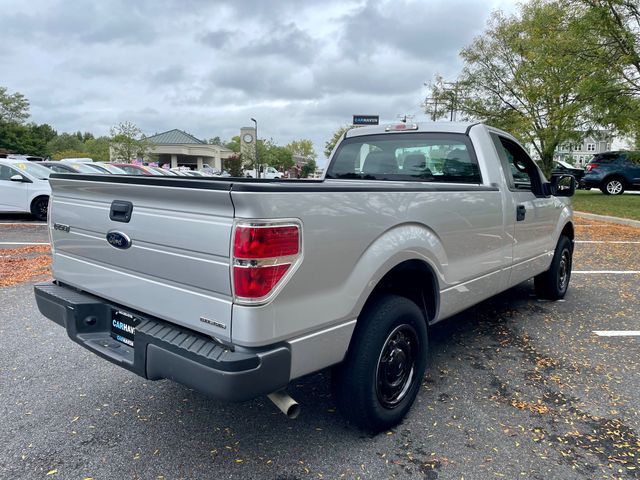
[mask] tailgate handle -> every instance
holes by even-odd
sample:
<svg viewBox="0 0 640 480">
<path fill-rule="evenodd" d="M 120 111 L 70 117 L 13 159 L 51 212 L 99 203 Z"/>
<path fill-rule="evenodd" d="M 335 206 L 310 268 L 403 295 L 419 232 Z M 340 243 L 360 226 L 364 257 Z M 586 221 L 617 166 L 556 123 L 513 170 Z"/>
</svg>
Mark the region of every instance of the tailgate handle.
<svg viewBox="0 0 640 480">
<path fill-rule="evenodd" d="M 114 221 L 126 223 L 130 221 L 133 208 L 133 203 L 126 201 L 114 200 L 111 204 L 109 218 Z"/>
</svg>

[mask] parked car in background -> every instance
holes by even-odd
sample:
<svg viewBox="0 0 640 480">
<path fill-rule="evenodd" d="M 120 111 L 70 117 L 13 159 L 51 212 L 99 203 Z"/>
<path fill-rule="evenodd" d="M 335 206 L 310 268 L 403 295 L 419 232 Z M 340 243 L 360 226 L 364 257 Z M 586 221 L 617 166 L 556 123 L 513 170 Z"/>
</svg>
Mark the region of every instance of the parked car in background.
<svg viewBox="0 0 640 480">
<path fill-rule="evenodd" d="M 87 163 L 66 162 L 60 161 L 45 161 L 37 163 L 57 173 L 74 173 L 97 174 L 106 174 L 110 173 L 106 169 Z"/>
<path fill-rule="evenodd" d="M 44 158 L 39 156 L 26 155 L 22 154 L 8 154 L 3 157 L 5 158 L 15 160 L 28 161 L 32 161 L 39 162 L 44 160 Z"/>
<path fill-rule="evenodd" d="M 66 158 L 59 160 L 63 162 L 78 163 L 91 163 L 95 161 L 91 158 L 87 157 L 69 157 L 71 158 Z"/>
<path fill-rule="evenodd" d="M 48 180 L 51 171 L 37 163 L 21 160 L 0 159 L 0 212 L 23 212 L 30 213 L 40 220 L 47 220 L 48 205 L 51 189 Z"/>
<path fill-rule="evenodd" d="M 555 175 L 563 175 L 570 174 L 575 178 L 576 182 L 580 182 L 586 171 L 582 168 L 577 168 L 566 162 L 559 160 L 554 162 L 554 167 L 551 172 L 552 176 Z"/>
<path fill-rule="evenodd" d="M 91 165 L 91 166 L 98 167 L 104 169 L 109 173 L 114 174 L 126 174 L 126 172 L 118 167 L 115 166 L 108 163 L 102 162 L 96 162 L 96 163 Z"/>
<path fill-rule="evenodd" d="M 284 174 L 273 167 L 269 166 L 264 166 L 260 168 L 259 174 L 259 178 L 268 179 L 279 179 L 284 177 Z M 250 178 L 258 178 L 258 176 L 255 169 L 251 169 L 249 170 L 244 170 L 244 176 Z"/>
<path fill-rule="evenodd" d="M 70 164 L 64 163 L 57 161 L 43 161 L 38 164 L 47 168 L 55 173 L 78 173 Z"/>
<path fill-rule="evenodd" d="M 111 163 L 109 164 L 117 167 L 122 170 L 128 175 L 144 175 L 149 176 L 156 175 L 160 175 L 159 173 L 155 172 L 144 166 L 140 165 L 125 163 Z"/>
<path fill-rule="evenodd" d="M 594 155 L 593 159 L 587 164 L 585 174 L 581 181 L 582 188 L 599 188 L 605 195 L 618 195 L 624 193 L 625 190 L 640 190 L 640 151 L 612 151 Z"/>
<path fill-rule="evenodd" d="M 176 176 L 176 174 L 170 170 L 155 166 L 146 165 L 145 168 L 149 169 L 152 172 L 159 175 L 166 176 Z"/>
</svg>

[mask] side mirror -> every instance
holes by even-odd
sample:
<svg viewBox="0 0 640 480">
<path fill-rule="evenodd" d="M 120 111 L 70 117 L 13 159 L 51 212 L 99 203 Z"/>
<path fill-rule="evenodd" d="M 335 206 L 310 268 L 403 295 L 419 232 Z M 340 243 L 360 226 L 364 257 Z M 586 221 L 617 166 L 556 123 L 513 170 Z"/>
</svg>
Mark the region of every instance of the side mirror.
<svg viewBox="0 0 640 480">
<path fill-rule="evenodd" d="M 30 183 L 30 180 L 29 180 L 21 175 L 19 174 L 17 174 L 10 177 L 10 180 L 14 182 L 21 182 Z"/>
<path fill-rule="evenodd" d="M 576 182 L 575 178 L 571 175 L 558 175 L 552 177 L 551 181 L 548 185 L 550 194 L 559 197 L 570 197 L 574 195 L 576 188 Z"/>
</svg>

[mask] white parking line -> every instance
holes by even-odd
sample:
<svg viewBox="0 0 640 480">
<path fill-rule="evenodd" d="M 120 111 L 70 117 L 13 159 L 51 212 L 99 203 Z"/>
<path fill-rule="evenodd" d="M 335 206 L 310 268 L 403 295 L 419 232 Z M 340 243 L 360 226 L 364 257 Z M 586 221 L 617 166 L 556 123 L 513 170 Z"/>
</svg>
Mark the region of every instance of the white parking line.
<svg viewBox="0 0 640 480">
<path fill-rule="evenodd" d="M 0 245 L 50 245 L 50 243 L 46 242 L 0 242 Z"/>
<path fill-rule="evenodd" d="M 626 330 L 618 331 L 612 331 L 614 330 L 608 331 L 609 330 L 605 331 L 593 331 L 593 333 L 599 336 L 609 337 L 626 336 L 640 336 L 640 330 L 632 330 L 624 331 Z"/>
<path fill-rule="evenodd" d="M 575 270 L 571 272 L 573 273 L 571 274 L 640 274 L 640 270 L 621 271 L 613 270 L 606 270 L 584 271 L 579 271 Z"/>
<path fill-rule="evenodd" d="M 32 225 L 45 226 L 48 224 L 47 223 L 27 222 L 0 222 L 0 226 L 4 225 L 15 226 Z"/>
<path fill-rule="evenodd" d="M 640 244 L 640 241 L 601 241 L 577 240 L 573 242 L 575 243 L 584 244 Z"/>
</svg>

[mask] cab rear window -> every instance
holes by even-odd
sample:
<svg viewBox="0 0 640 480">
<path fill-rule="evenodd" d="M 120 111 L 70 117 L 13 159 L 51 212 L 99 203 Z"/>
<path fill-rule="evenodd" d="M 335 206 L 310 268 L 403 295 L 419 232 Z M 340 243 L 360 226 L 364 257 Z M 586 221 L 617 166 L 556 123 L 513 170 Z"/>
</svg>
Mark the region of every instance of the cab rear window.
<svg viewBox="0 0 640 480">
<path fill-rule="evenodd" d="M 327 172 L 326 178 L 343 179 L 381 180 L 432 182 L 481 183 L 480 169 L 470 141 L 465 135 L 442 133 L 403 133 L 401 134 L 384 134 L 360 136 L 345 139 L 336 152 Z"/>
</svg>

